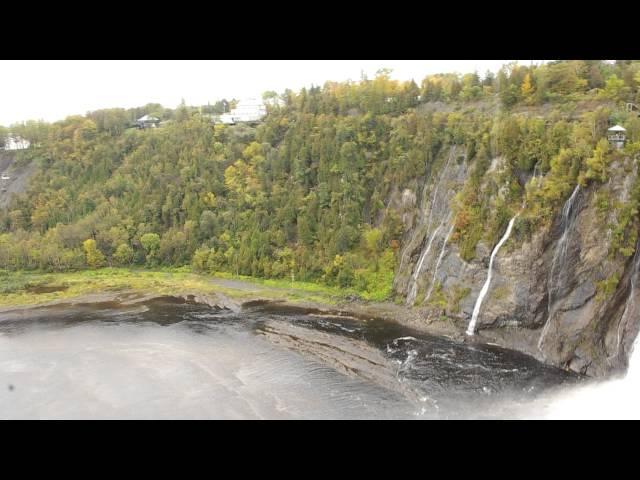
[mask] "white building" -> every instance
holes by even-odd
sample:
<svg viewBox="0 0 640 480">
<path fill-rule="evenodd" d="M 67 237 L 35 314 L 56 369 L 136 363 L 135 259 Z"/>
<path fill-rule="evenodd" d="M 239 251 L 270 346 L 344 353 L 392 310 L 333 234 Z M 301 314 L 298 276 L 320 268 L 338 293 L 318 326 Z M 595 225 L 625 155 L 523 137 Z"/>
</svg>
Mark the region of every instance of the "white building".
<svg viewBox="0 0 640 480">
<path fill-rule="evenodd" d="M 230 113 L 227 113 L 220 115 L 219 119 L 220 123 L 225 124 L 235 124 L 235 121 Z"/>
<path fill-rule="evenodd" d="M 239 101 L 237 106 L 228 113 L 222 114 L 220 117 L 220 122 L 224 124 L 234 124 L 240 122 L 258 122 L 263 119 L 266 114 L 266 107 L 262 101 L 254 98 Z"/>
<path fill-rule="evenodd" d="M 29 141 L 18 136 L 10 136 L 5 139 L 4 150 L 21 150 L 29 148 L 30 144 Z"/>
<path fill-rule="evenodd" d="M 144 115 L 144 116 L 140 118 L 136 121 L 136 125 L 140 128 L 142 129 L 147 128 L 153 128 L 157 127 L 160 122 L 161 121 L 157 118 L 149 115 Z"/>
<path fill-rule="evenodd" d="M 626 129 L 619 125 L 614 126 L 608 129 L 608 139 L 611 145 L 619 149 L 623 148 L 626 138 Z"/>
</svg>

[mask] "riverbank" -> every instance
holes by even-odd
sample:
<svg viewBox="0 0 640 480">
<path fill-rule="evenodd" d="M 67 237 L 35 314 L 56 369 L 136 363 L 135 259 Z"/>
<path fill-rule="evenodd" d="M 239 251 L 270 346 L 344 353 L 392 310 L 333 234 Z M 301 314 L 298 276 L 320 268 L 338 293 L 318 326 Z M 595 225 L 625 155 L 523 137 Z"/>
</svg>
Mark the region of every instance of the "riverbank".
<svg viewBox="0 0 640 480">
<path fill-rule="evenodd" d="M 422 332 L 462 339 L 464 337 L 462 328 L 445 319 L 428 323 L 419 310 L 410 308 L 390 302 L 372 302 L 354 299 L 352 292 L 326 286 L 303 282 L 289 282 L 285 280 L 266 280 L 226 275 L 212 276 L 193 273 L 187 269 L 150 270 L 140 269 L 104 268 L 104 269 L 62 273 L 2 272 L 0 276 L 0 313 L 59 304 L 91 303 L 112 301 L 125 302 L 136 302 L 156 296 L 169 295 L 183 297 L 218 308 L 237 310 L 259 303 L 271 303 L 279 309 L 295 308 L 315 313 L 355 317 L 361 319 L 378 318 L 396 322 Z"/>
<path fill-rule="evenodd" d="M 0 376 L 11 388 L 0 389 L 0 417 L 6 419 L 105 419 L 110 418 L 171 419 L 281 419 L 422 418 L 426 419 L 515 417 L 525 405 L 544 393 L 575 384 L 578 378 L 514 351 L 483 345 L 468 345 L 442 336 L 424 335 L 397 323 L 380 320 L 361 321 L 351 317 L 320 314 L 276 301 L 245 302 L 240 311 L 215 309 L 224 305 L 217 293 L 193 300 L 132 291 L 89 294 L 44 307 L 28 307 L 0 314 Z M 234 284 L 238 288 L 255 289 L 254 285 Z M 117 301 L 106 301 L 110 295 Z"/>
</svg>

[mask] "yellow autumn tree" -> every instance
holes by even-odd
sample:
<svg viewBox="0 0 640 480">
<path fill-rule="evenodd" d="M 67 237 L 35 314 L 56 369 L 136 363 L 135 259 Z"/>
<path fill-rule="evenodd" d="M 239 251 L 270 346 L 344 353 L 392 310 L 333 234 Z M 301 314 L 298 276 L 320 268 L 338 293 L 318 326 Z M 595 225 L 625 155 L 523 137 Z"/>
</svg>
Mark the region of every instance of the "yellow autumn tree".
<svg viewBox="0 0 640 480">
<path fill-rule="evenodd" d="M 609 144 L 606 138 L 602 138 L 597 144 L 592 156 L 586 160 L 586 163 L 588 168 L 584 177 L 588 180 L 595 180 L 601 182 L 607 181 L 607 171 L 610 159 L 608 154 L 609 148 Z"/>
<path fill-rule="evenodd" d="M 88 239 L 83 242 L 83 247 L 85 252 L 87 265 L 91 268 L 98 268 L 103 266 L 106 264 L 106 260 L 104 254 L 97 248 L 95 239 Z"/>
<path fill-rule="evenodd" d="M 248 203 L 252 203 L 253 196 L 259 188 L 259 183 L 256 177 L 254 167 L 238 159 L 234 164 L 230 165 L 224 172 L 225 185 L 227 189 L 234 193 L 241 199 Z"/>
<path fill-rule="evenodd" d="M 532 102 L 535 89 L 532 83 L 531 77 L 530 73 L 527 73 L 523 81 L 521 88 L 521 92 L 524 99 L 526 103 L 530 104 Z"/>
<path fill-rule="evenodd" d="M 216 207 L 217 203 L 217 199 L 214 193 L 212 192 L 208 192 L 202 196 L 202 201 L 207 207 Z"/>
</svg>

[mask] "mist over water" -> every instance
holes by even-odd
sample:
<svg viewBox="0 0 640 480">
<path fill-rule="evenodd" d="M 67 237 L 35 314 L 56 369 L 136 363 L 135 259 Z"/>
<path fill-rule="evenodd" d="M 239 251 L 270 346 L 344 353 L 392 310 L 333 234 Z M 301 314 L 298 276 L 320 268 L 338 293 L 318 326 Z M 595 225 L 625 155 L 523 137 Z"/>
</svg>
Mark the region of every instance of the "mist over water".
<svg viewBox="0 0 640 480">
<path fill-rule="evenodd" d="M 490 345 L 460 343 L 446 338 L 423 335 L 394 323 L 314 314 L 299 310 L 276 307 L 252 308 L 237 314 L 167 297 L 132 305 L 111 303 L 40 308 L 0 315 L 0 418 L 263 419 L 358 419 L 513 418 L 530 415 L 526 405 L 534 406 L 538 415 L 545 412 L 540 400 L 551 390 L 575 383 L 578 377 L 541 364 L 531 357 Z"/>
<path fill-rule="evenodd" d="M 213 315 L 202 312 L 179 312 L 190 319 L 167 325 L 146 321 L 135 322 L 137 314 L 125 313 L 122 321 L 112 318 L 106 322 L 87 321 L 60 328 L 37 327 L 18 335 L 0 337 L 0 376 L 4 384 L 0 399 L 0 418 L 173 418 L 177 419 L 208 418 L 258 419 L 263 418 L 333 418 L 394 417 L 411 416 L 411 406 L 402 396 L 342 375 L 327 367 L 286 350 L 273 347 L 268 341 L 230 322 L 212 322 Z M 13 392 L 6 389 L 8 384 L 13 385 Z"/>
<path fill-rule="evenodd" d="M 520 415 L 526 418 L 582 420 L 640 420 L 640 359 L 636 341 L 630 360 L 629 368 L 626 374 L 610 380 L 589 382 L 588 384 L 543 395 L 529 406 Z"/>
</svg>

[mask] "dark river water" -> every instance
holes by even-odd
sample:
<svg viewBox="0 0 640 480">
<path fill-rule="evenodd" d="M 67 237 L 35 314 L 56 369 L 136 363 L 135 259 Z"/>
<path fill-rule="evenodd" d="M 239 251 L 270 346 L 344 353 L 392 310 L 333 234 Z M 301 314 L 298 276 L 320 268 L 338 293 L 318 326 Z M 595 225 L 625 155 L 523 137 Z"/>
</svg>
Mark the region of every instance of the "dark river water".
<svg viewBox="0 0 640 480">
<path fill-rule="evenodd" d="M 390 322 L 311 314 L 302 310 L 271 305 L 257 305 L 236 313 L 170 297 L 163 297 L 131 305 L 113 302 L 47 307 L 0 314 L 0 418 L 201 419 L 429 419 L 458 418 L 517 418 L 536 415 L 531 409 L 540 394 L 556 391 L 576 382 L 575 375 L 543 365 L 527 355 L 493 346 L 463 344 L 444 337 L 427 336 Z"/>
</svg>

